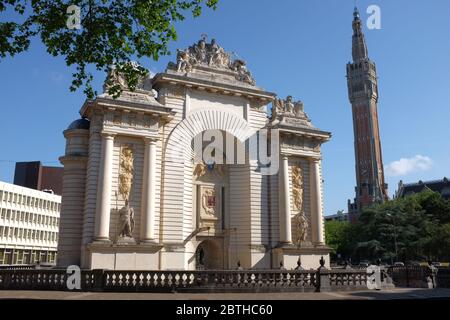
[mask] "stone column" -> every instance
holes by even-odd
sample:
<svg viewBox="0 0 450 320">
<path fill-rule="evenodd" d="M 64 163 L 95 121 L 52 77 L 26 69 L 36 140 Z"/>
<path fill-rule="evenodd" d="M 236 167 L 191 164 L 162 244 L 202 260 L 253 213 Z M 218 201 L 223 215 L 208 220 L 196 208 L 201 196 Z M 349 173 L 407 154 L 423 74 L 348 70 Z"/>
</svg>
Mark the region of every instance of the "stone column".
<svg viewBox="0 0 450 320">
<path fill-rule="evenodd" d="M 292 241 L 291 221 L 290 202 L 289 173 L 288 160 L 288 156 L 282 156 L 280 178 L 280 189 L 281 193 L 280 202 L 280 243 L 288 244 L 293 242 Z"/>
<path fill-rule="evenodd" d="M 99 177 L 97 195 L 96 219 L 95 224 L 95 234 L 94 241 L 104 241 L 109 242 L 110 213 L 111 209 L 112 170 L 113 162 L 114 134 L 104 133 L 102 135 L 102 153 Z"/>
<path fill-rule="evenodd" d="M 141 242 L 156 242 L 154 238 L 155 217 L 156 185 L 155 181 L 156 177 L 156 141 L 149 138 L 144 139 L 145 144 L 144 163 L 143 185 L 142 198 L 142 212 L 141 217 L 142 221 L 141 234 Z"/>
<path fill-rule="evenodd" d="M 311 199 L 312 218 L 314 223 L 312 227 L 313 242 L 317 244 L 324 244 L 323 223 L 322 200 L 322 181 L 320 171 L 320 159 L 312 158 L 310 161 Z"/>
</svg>

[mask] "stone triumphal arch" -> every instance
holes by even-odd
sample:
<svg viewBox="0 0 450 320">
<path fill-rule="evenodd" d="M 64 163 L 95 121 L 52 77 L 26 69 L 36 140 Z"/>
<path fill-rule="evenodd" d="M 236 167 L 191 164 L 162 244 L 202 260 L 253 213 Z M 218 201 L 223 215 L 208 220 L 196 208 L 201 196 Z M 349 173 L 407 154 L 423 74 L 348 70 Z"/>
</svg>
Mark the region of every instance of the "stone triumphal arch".
<svg viewBox="0 0 450 320">
<path fill-rule="evenodd" d="M 58 266 L 79 265 L 83 268 L 126 270 L 211 269 L 234 269 L 239 265 L 243 268 L 271 269 L 280 267 L 295 268 L 299 259 L 304 268 L 317 268 L 320 256 L 327 256 L 331 250 L 324 244 L 322 205 L 321 144 L 329 140 L 331 135 L 314 127 L 304 110 L 303 103 L 290 97 L 282 99 L 258 86 L 243 60 L 235 60 L 215 41 L 202 40 L 177 54 L 177 61 L 169 64 L 166 71 L 151 78 L 142 78 L 136 91 L 128 90 L 124 77 L 112 67 L 102 94 L 92 100 L 87 100 L 80 110 L 81 118 L 72 123 L 64 133 L 67 141 L 65 155 L 60 158 L 64 168 L 63 194 L 58 259 Z M 111 84 L 120 86 L 124 92 L 116 99 L 107 92 Z M 259 155 L 268 151 L 269 162 L 260 161 Z"/>
</svg>

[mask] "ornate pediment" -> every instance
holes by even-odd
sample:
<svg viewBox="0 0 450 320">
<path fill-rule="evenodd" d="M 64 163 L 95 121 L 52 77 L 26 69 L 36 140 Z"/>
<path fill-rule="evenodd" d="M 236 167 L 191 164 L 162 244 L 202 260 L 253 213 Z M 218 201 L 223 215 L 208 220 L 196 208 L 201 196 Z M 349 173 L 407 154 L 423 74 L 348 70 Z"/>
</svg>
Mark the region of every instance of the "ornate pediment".
<svg viewBox="0 0 450 320">
<path fill-rule="evenodd" d="M 246 62 L 241 59 L 233 59 L 229 53 L 224 50 L 221 46 L 217 44 L 216 40 L 212 39 L 210 43 L 206 43 L 206 37 L 204 37 L 195 44 L 183 50 L 177 50 L 177 63 L 170 62 L 167 68 L 182 73 L 186 73 L 190 72 L 197 67 L 203 67 L 222 71 L 231 72 L 236 80 L 244 82 L 255 86 L 255 81 L 246 66 Z"/>
<path fill-rule="evenodd" d="M 304 105 L 302 101 L 294 102 L 292 96 L 289 96 L 285 99 L 276 99 L 273 101 L 272 116 L 272 120 L 277 119 L 285 118 L 285 121 L 290 124 L 297 125 L 301 125 L 305 126 L 312 127 L 311 121 L 308 117 L 304 110 Z"/>
</svg>

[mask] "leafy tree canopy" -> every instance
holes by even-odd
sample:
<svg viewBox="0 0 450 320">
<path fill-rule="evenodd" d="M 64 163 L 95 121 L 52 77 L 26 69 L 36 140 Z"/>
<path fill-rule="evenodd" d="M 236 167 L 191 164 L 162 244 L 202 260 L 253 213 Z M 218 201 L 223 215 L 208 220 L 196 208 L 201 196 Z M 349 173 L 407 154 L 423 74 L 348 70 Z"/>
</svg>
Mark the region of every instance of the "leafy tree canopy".
<svg viewBox="0 0 450 320">
<path fill-rule="evenodd" d="M 74 91 L 84 86 L 84 92 L 89 99 L 97 95 L 92 86 L 93 75 L 88 70 L 88 66 L 93 66 L 98 70 L 107 71 L 112 64 L 127 66 L 133 56 L 138 58 L 150 57 L 156 60 L 162 55 L 169 54 L 168 47 L 169 41 L 178 39 L 174 23 L 185 19 L 186 13 L 191 12 L 195 18 L 200 15 L 203 7 L 216 8 L 218 0 L 58 0 L 0 0 L 0 14 L 5 16 L 8 11 L 16 13 L 8 15 L 15 18 L 5 22 L 4 16 L 0 25 L 0 59 L 17 54 L 28 50 L 32 37 L 39 37 L 51 55 L 64 57 L 67 65 L 76 67 L 70 91 Z M 143 68 L 131 68 L 123 67 L 124 77 L 131 90 L 134 90 L 138 78 L 146 75 L 148 71 Z M 113 87 L 110 93 L 117 97 L 119 88 Z"/>
<path fill-rule="evenodd" d="M 395 261 L 434 260 L 450 260 L 450 202 L 442 198 L 440 194 L 428 190 L 421 193 L 375 205 L 364 209 L 357 224 L 350 227 L 345 223 L 338 227 L 333 223 L 327 222 L 326 226 L 327 237 L 327 243 L 338 253 L 345 257 L 350 257 L 354 260 L 375 260 L 379 258 L 391 262 Z"/>
</svg>

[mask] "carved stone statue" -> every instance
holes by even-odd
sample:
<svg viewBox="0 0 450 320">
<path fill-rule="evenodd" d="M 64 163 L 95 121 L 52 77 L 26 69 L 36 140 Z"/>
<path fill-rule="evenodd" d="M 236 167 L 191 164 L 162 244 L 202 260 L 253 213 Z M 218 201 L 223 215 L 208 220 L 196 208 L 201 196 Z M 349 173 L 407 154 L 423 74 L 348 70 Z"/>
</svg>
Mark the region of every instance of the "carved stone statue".
<svg viewBox="0 0 450 320">
<path fill-rule="evenodd" d="M 125 79 L 124 77 L 119 71 L 116 66 L 111 66 L 106 80 L 104 86 L 104 92 L 107 92 L 110 87 L 114 86 L 119 85 L 121 89 L 123 89 L 127 88 L 127 84 Z"/>
<path fill-rule="evenodd" d="M 123 238 L 132 238 L 132 234 L 134 227 L 135 223 L 134 218 L 134 209 L 129 206 L 129 204 L 128 200 L 125 200 L 125 206 L 119 210 L 119 220 L 120 224 L 119 231 L 119 236 Z"/>
<path fill-rule="evenodd" d="M 146 69 L 141 66 L 135 61 L 130 61 L 120 65 L 114 65 L 110 66 L 106 80 L 103 87 L 104 92 L 107 93 L 111 87 L 119 86 L 121 90 L 129 90 L 128 84 L 123 73 L 120 70 L 125 67 L 137 71 L 141 72 Z M 136 87 L 137 90 L 141 89 L 142 90 L 151 91 L 151 79 L 147 76 L 141 76 L 138 80 Z"/>
<path fill-rule="evenodd" d="M 188 51 L 186 50 L 177 50 L 177 71 L 180 72 L 185 72 L 189 71 L 191 66 L 190 63 L 190 56 Z"/>
<path fill-rule="evenodd" d="M 236 78 L 241 81 L 246 82 L 253 85 L 255 84 L 255 82 L 251 74 L 248 70 L 246 66 L 246 62 L 242 60 L 238 59 L 233 62 L 232 66 L 233 70 L 237 72 L 238 74 Z"/>
<path fill-rule="evenodd" d="M 303 208 L 303 178 L 301 169 L 299 166 L 295 166 L 292 170 L 292 181 L 293 201 L 294 209 L 301 212 Z"/>
<path fill-rule="evenodd" d="M 229 68 L 230 64 L 230 54 L 226 53 L 224 49 L 217 44 L 215 39 L 213 39 L 211 43 L 211 48 L 212 50 L 210 54 L 210 65 L 222 67 L 227 68 Z"/>
<path fill-rule="evenodd" d="M 287 113 L 292 114 L 294 113 L 294 105 L 292 96 L 288 96 L 286 100 L 284 105 L 285 109 L 284 111 Z"/>
<path fill-rule="evenodd" d="M 198 178 L 202 177 L 203 176 L 207 173 L 207 166 L 203 161 L 202 163 L 198 163 L 195 168 L 193 174 Z"/>
<path fill-rule="evenodd" d="M 206 175 L 210 170 L 210 172 L 215 171 L 219 176 L 223 176 L 226 174 L 227 170 L 227 166 L 224 164 L 218 164 L 214 163 L 209 165 L 204 162 L 200 163 L 198 163 L 195 167 L 193 174 L 196 178 L 200 178 Z"/>
<path fill-rule="evenodd" d="M 133 162 L 133 150 L 129 147 L 123 147 L 121 152 L 120 161 L 119 185 L 119 194 L 125 199 L 129 199 L 133 178 L 134 165 Z"/>
<path fill-rule="evenodd" d="M 185 50 L 177 50 L 177 64 L 169 63 L 168 68 L 180 72 L 186 72 L 191 70 L 195 66 L 201 66 L 231 71 L 235 72 L 235 79 L 255 86 L 255 82 L 251 74 L 247 69 L 245 61 L 238 59 L 231 61 L 232 60 L 229 53 L 228 53 L 217 43 L 215 39 L 211 39 L 211 43 L 206 43 L 206 37 L 204 37 L 194 45 L 189 47 Z"/>
<path fill-rule="evenodd" d="M 207 55 L 206 44 L 205 39 L 202 39 L 194 46 L 195 58 L 198 64 L 199 63 L 203 63 L 206 61 Z"/>
<path fill-rule="evenodd" d="M 288 96 L 285 100 L 281 99 L 275 99 L 273 102 L 272 119 L 284 117 L 291 119 L 291 120 L 300 124 L 308 126 L 312 126 L 310 120 L 304 111 L 304 105 L 302 101 L 293 102 L 293 96 Z"/>
<path fill-rule="evenodd" d="M 210 54 L 209 61 L 208 65 L 212 66 L 215 65 L 220 65 L 224 62 L 221 61 L 221 58 L 223 53 L 223 49 L 217 44 L 215 39 L 212 39 L 211 44 L 211 50 Z"/>
<path fill-rule="evenodd" d="M 295 243 L 299 246 L 304 242 L 305 242 L 308 236 L 308 232 L 309 224 L 304 212 L 299 212 L 294 218 L 295 228 L 294 239 Z"/>
<path fill-rule="evenodd" d="M 299 118 L 303 116 L 304 116 L 304 106 L 302 101 L 299 101 L 294 103 L 294 115 Z"/>
</svg>

